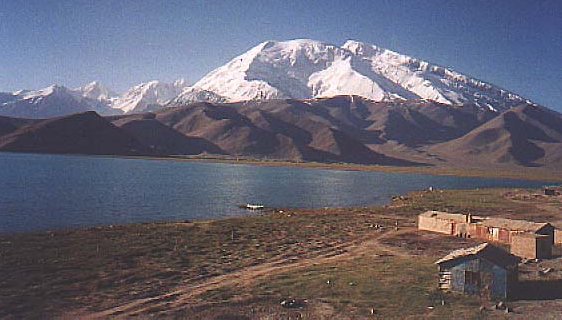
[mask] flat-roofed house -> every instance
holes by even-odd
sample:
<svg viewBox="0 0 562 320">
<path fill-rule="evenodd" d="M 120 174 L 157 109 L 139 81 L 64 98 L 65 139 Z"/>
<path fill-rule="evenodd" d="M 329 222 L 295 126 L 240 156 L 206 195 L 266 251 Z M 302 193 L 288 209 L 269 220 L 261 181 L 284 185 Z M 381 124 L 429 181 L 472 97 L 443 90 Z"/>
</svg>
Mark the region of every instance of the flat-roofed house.
<svg viewBox="0 0 562 320">
<path fill-rule="evenodd" d="M 511 244 L 513 235 L 519 233 L 523 233 L 523 232 L 540 235 L 545 235 L 549 237 L 551 245 L 554 243 L 554 227 L 549 223 L 539 223 L 523 220 L 517 220 L 511 219 L 490 217 L 490 218 L 481 219 L 475 227 L 473 236 L 479 238 Z"/>
<path fill-rule="evenodd" d="M 523 232 L 548 236 L 552 243 L 554 243 L 554 232 L 555 228 L 549 223 L 540 223 L 523 220 L 489 217 L 473 216 L 469 214 L 459 214 L 436 211 L 426 211 L 418 216 L 418 229 L 423 230 L 458 236 L 471 237 L 510 244 L 514 234 Z"/>
<path fill-rule="evenodd" d="M 488 241 L 505 243 L 513 246 L 512 253 L 527 258 L 547 258 L 551 256 L 552 252 L 552 246 L 555 241 L 555 228 L 549 223 L 540 223 L 523 220 L 489 217 L 473 216 L 469 214 L 458 214 L 436 211 L 428 211 L 418 215 L 418 229 L 423 230 L 461 237 L 482 239 Z M 557 231 L 556 236 L 556 241 L 562 241 L 562 236 Z M 518 237 L 515 243 L 514 242 L 515 237 Z M 528 236 L 521 236 L 526 233 Z"/>
<path fill-rule="evenodd" d="M 545 235 L 523 232 L 525 233 L 517 233 L 512 236 L 510 250 L 511 253 L 517 256 L 529 259 L 544 259 L 552 257 L 552 244 L 550 240 L 549 236 Z"/>
</svg>

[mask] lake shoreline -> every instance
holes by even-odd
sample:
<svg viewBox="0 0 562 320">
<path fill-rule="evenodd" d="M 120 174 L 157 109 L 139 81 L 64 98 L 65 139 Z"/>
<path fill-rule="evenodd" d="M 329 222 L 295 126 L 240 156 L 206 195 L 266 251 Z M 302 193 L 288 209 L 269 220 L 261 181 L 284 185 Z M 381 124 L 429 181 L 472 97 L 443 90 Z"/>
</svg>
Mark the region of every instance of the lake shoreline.
<svg viewBox="0 0 562 320">
<path fill-rule="evenodd" d="M 249 203 L 259 204 L 274 208 L 349 208 L 388 204 L 392 197 L 412 191 L 430 189 L 466 189 L 504 187 L 519 188 L 540 188 L 548 183 L 544 181 L 445 176 L 407 173 L 390 173 L 372 170 L 326 170 L 324 165 L 315 169 L 305 166 L 280 166 L 220 163 L 209 161 L 179 161 L 173 160 L 159 161 L 152 158 L 145 161 L 119 157 L 100 157 L 65 155 L 22 154 L 0 154 L 0 164 L 7 169 L 0 174 L 3 185 L 0 206 L 5 213 L 0 216 L 0 233 L 40 230 L 57 230 L 81 227 L 162 221 L 204 220 L 234 216 L 242 216 L 253 213 L 238 206 Z M 342 169 L 347 167 L 338 166 L 331 168 Z"/>
<path fill-rule="evenodd" d="M 85 229 L 5 235 L 0 235 L 0 274 L 8 275 L 0 289 L 0 317 L 37 318 L 45 317 L 78 318 L 128 318 L 138 316 L 154 316 L 160 318 L 192 318 L 217 319 L 224 315 L 274 315 L 278 318 L 287 318 L 292 312 L 280 306 L 279 301 L 289 298 L 307 300 L 301 311 L 312 317 L 340 318 L 344 315 L 355 314 L 358 319 L 371 317 L 372 307 L 382 318 L 389 318 L 427 314 L 437 318 L 459 317 L 473 318 L 479 314 L 482 302 L 477 298 L 440 293 L 436 289 L 434 261 L 454 249 L 474 245 L 477 240 L 443 236 L 417 231 L 416 216 L 428 208 L 453 212 L 476 212 L 484 215 L 562 221 L 562 217 L 544 206 L 555 205 L 550 198 L 532 196 L 540 190 L 508 189 L 481 189 L 477 190 L 441 190 L 412 192 L 397 198 L 390 205 L 359 208 L 293 209 L 249 216 L 190 222 L 163 222 L 93 227 Z M 535 314 L 525 309 L 529 302 L 508 302 L 519 314 Z M 428 312 L 428 304 L 436 307 Z"/>
<path fill-rule="evenodd" d="M 344 171 L 378 172 L 412 174 L 424 174 L 438 176 L 472 177 L 477 178 L 490 178 L 517 179 L 533 181 L 549 181 L 555 183 L 562 182 L 562 173 L 556 171 L 530 172 L 536 170 L 533 168 L 524 168 L 530 171 L 521 172 L 522 168 L 510 169 L 488 170 L 484 170 L 480 168 L 464 168 L 429 166 L 393 166 L 371 165 L 364 165 L 348 163 L 331 163 L 309 162 L 295 162 L 279 160 L 270 160 L 248 159 L 241 160 L 231 159 L 209 158 L 187 158 L 169 157 L 162 160 L 203 162 L 235 164 L 260 166 L 271 167 L 291 167 L 313 169 Z"/>
<path fill-rule="evenodd" d="M 404 166 L 365 165 L 349 163 L 333 163 L 311 162 L 306 161 L 298 162 L 283 160 L 247 158 L 240 158 L 205 156 L 148 156 L 112 155 L 68 154 L 38 153 L 28 153 L 10 152 L 2 151 L 2 153 L 19 154 L 53 155 L 62 156 L 74 156 L 98 158 L 109 158 L 132 159 L 159 161 L 195 162 L 210 163 L 217 163 L 266 167 L 274 167 L 297 168 L 342 171 L 379 172 L 389 173 L 416 174 L 423 174 L 435 176 L 445 176 L 479 178 L 518 179 L 532 181 L 540 181 L 556 183 L 562 183 L 562 170 L 548 169 L 537 167 L 516 167 L 512 168 L 498 167 L 493 167 L 489 169 L 464 167 L 438 166 L 432 165 Z"/>
</svg>

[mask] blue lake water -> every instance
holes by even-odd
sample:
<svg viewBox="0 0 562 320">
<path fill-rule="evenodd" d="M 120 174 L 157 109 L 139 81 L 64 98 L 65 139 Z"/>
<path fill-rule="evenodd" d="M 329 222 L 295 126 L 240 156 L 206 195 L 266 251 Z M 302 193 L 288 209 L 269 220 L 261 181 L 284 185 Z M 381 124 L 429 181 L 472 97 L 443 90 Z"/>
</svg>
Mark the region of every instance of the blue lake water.
<svg viewBox="0 0 562 320">
<path fill-rule="evenodd" d="M 462 189 L 492 187 L 541 187 L 544 183 L 520 180 L 469 178 L 392 173 L 344 171 L 223 164 L 74 156 L 0 153 L 0 233 L 71 228 L 88 226 L 157 221 L 211 219 L 249 213 L 236 206 L 245 203 L 261 203 L 273 207 L 348 207 L 374 205 L 387 203 L 391 196 L 415 190 L 425 189 L 429 186 L 442 189 Z"/>
</svg>

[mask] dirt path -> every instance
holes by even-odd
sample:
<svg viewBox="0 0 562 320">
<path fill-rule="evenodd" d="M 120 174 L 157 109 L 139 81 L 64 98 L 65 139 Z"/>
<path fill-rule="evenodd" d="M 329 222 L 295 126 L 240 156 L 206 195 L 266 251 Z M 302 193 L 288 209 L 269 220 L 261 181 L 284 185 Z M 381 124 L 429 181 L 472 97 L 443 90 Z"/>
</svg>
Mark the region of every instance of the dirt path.
<svg viewBox="0 0 562 320">
<path fill-rule="evenodd" d="M 382 253 L 397 256 L 409 256 L 406 252 L 394 247 L 386 246 L 378 241 L 396 233 L 412 231 L 408 228 L 398 231 L 391 231 L 373 235 L 359 242 L 352 242 L 320 251 L 316 256 L 309 258 L 298 258 L 282 259 L 264 263 L 226 274 L 209 278 L 200 283 L 183 285 L 168 293 L 152 297 L 137 300 L 99 312 L 82 316 L 83 319 L 119 318 L 127 318 L 144 314 L 148 314 L 154 311 L 164 309 L 178 309 L 197 302 L 197 297 L 209 291 L 223 287 L 246 286 L 262 278 L 275 274 L 302 269 L 311 266 L 336 261 L 344 261 L 369 254 Z"/>
</svg>

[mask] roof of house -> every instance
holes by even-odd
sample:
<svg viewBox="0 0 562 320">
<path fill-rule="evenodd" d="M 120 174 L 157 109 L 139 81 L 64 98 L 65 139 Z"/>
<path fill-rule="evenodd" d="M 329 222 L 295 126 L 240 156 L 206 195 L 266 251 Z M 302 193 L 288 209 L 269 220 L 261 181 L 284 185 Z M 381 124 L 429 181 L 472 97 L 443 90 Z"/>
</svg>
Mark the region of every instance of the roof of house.
<svg viewBox="0 0 562 320">
<path fill-rule="evenodd" d="M 520 260 L 520 258 L 505 251 L 499 248 L 488 243 L 484 243 L 477 246 L 469 248 L 460 249 L 450 252 L 449 254 L 434 263 L 439 264 L 463 258 L 472 257 L 479 257 L 504 268 L 513 265 L 517 264 Z"/>
<path fill-rule="evenodd" d="M 538 234 L 526 232 L 518 232 L 520 233 L 515 233 L 514 232 L 513 237 L 527 238 L 531 239 L 544 238 L 549 238 L 549 236 L 547 235 Z"/>
<path fill-rule="evenodd" d="M 489 217 L 491 218 L 482 219 L 480 222 L 481 225 L 488 227 L 495 227 L 504 229 L 517 231 L 536 232 L 546 226 L 551 225 L 548 223 L 538 223 L 529 221 L 521 220 L 517 220 L 502 218 L 497 218 Z"/>
<path fill-rule="evenodd" d="M 438 211 L 436 211 L 430 210 L 432 211 L 427 211 L 419 215 L 421 216 L 434 218 L 438 219 L 445 220 L 460 222 L 466 222 L 466 216 L 463 214 L 450 213 Z"/>
<path fill-rule="evenodd" d="M 472 223 L 479 224 L 486 227 L 495 227 L 515 231 L 536 232 L 547 226 L 553 226 L 549 223 L 540 223 L 529 221 L 492 217 L 472 216 Z M 466 222 L 466 214 L 451 213 L 431 210 L 420 214 L 419 216 L 457 222 Z"/>
</svg>

